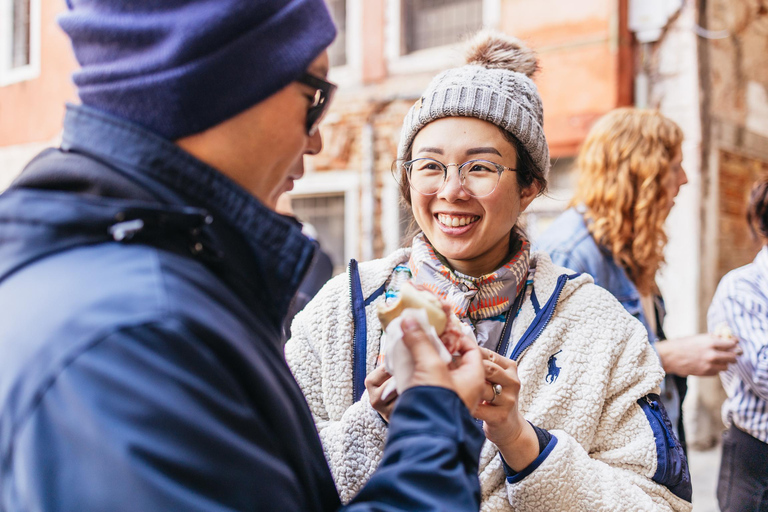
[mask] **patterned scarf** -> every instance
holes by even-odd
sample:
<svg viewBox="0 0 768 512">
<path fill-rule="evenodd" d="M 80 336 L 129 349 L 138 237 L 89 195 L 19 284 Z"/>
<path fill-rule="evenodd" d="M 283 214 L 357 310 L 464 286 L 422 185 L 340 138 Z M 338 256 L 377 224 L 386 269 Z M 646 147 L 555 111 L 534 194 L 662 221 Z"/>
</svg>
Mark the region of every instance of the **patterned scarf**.
<svg viewBox="0 0 768 512">
<path fill-rule="evenodd" d="M 495 350 L 505 321 L 504 316 L 525 284 L 529 271 L 530 243 L 524 239 L 520 249 L 512 256 L 508 262 L 495 271 L 480 277 L 472 277 L 450 269 L 437 256 L 433 248 L 422 232 L 413 239 L 411 256 L 407 267 L 403 264 L 395 268 L 386 291 L 386 301 L 389 302 L 399 295 L 399 291 L 404 281 L 409 280 L 430 290 L 453 305 L 454 311 L 459 319 L 472 325 L 480 345 Z"/>
</svg>

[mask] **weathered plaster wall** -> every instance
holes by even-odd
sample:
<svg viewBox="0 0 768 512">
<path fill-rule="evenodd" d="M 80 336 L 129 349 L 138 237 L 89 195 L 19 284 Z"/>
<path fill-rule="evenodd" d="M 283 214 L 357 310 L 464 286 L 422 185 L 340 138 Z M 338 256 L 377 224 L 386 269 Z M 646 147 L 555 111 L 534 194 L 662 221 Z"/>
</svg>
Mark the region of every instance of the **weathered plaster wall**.
<svg viewBox="0 0 768 512">
<path fill-rule="evenodd" d="M 0 191 L 6 187 L 32 157 L 42 149 L 55 143 L 61 130 L 65 102 L 77 100 L 69 75 L 76 65 L 69 42 L 55 21 L 56 15 L 67 7 L 64 2 L 52 1 L 42 1 L 41 6 L 41 74 L 36 78 L 0 87 Z"/>
<path fill-rule="evenodd" d="M 665 332 L 669 338 L 694 334 L 700 331 L 701 311 L 699 300 L 700 259 L 701 157 L 701 128 L 699 110 L 698 66 L 696 36 L 693 29 L 696 15 L 696 0 L 687 0 L 665 30 L 661 40 L 653 45 L 648 66 L 651 88 L 649 92 L 649 106 L 658 109 L 665 115 L 679 124 L 685 136 L 683 147 L 683 165 L 690 183 L 682 187 L 666 225 L 669 240 L 665 250 L 666 266 L 662 269 L 659 284 L 664 294 L 668 315 L 665 324 Z"/>
<path fill-rule="evenodd" d="M 360 223 L 365 234 L 361 238 L 360 255 L 381 256 L 395 245 L 398 214 L 395 186 L 390 172 L 404 115 L 426 87 L 433 76 L 447 67 L 463 64 L 462 53 L 456 48 L 443 48 L 437 56 L 431 50 L 397 59 L 388 54 L 387 49 L 392 43 L 392 31 L 385 28 L 390 16 L 388 0 L 373 0 L 360 10 L 361 19 L 347 21 L 362 23 L 365 52 L 360 80 L 345 80 L 322 129 L 325 142 L 325 152 L 311 159 L 310 165 L 315 171 L 348 170 L 361 173 L 360 205 L 373 204 L 373 211 L 361 211 Z M 631 103 L 631 40 L 625 21 L 626 0 L 592 0 L 575 4 L 566 0 L 548 0 L 541 2 L 518 0 L 499 0 L 500 15 L 496 27 L 524 40 L 539 53 L 542 70 L 535 78 L 544 102 L 545 129 L 553 158 L 573 156 L 594 120 L 612 108 Z M 372 228 L 368 228 L 366 216 L 373 215 Z"/>
<path fill-rule="evenodd" d="M 616 107 L 631 104 L 632 70 L 631 37 L 626 26 L 626 1 L 594 0 L 587 2 L 570 2 L 559 0 L 548 0 L 533 2 L 525 0 L 505 0 L 502 4 L 502 29 L 523 39 L 539 52 L 542 69 L 536 80 L 544 103 L 545 129 L 553 157 L 573 156 L 595 120 L 603 114 Z"/>
<path fill-rule="evenodd" d="M 703 21 L 716 38 L 706 41 L 709 64 L 705 78 L 710 94 L 707 115 L 711 144 L 708 155 L 713 168 L 708 207 L 716 209 L 717 215 L 710 215 L 714 235 L 709 239 L 714 243 L 706 278 L 707 286 L 703 299 L 708 301 L 721 277 L 728 271 L 751 261 L 759 248 L 759 244 L 750 238 L 745 219 L 749 188 L 758 176 L 768 173 L 768 67 L 764 64 L 768 51 L 768 6 L 760 0 L 706 0 L 707 9 Z"/>
<path fill-rule="evenodd" d="M 698 330 L 706 329 L 706 313 L 719 280 L 726 272 L 751 260 L 759 247 L 749 236 L 744 217 L 748 191 L 753 180 L 768 169 L 768 100 L 766 93 L 768 70 L 764 64 L 768 40 L 768 11 L 761 0 L 697 0 L 695 6 L 694 31 L 697 35 L 699 117 L 701 122 L 700 143 L 696 156 L 700 164 L 696 178 L 699 189 L 699 239 L 697 259 L 699 280 L 697 302 Z M 723 427 L 720 417 L 720 408 L 724 395 L 718 378 L 689 378 L 689 394 L 684 407 L 689 446 L 707 448 L 718 442 Z M 691 168 L 687 152 L 685 165 L 690 179 Z M 678 225 L 672 213 L 672 231 Z"/>
</svg>

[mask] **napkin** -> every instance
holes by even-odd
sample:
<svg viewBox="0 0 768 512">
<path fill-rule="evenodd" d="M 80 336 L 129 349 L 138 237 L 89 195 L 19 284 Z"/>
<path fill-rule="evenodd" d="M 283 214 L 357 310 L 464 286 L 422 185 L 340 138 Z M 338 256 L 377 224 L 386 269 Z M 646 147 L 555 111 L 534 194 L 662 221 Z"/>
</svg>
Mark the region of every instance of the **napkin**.
<svg viewBox="0 0 768 512">
<path fill-rule="evenodd" d="M 414 370 L 414 362 L 410 352 L 403 342 L 403 333 L 401 325 L 404 319 L 412 319 L 417 321 L 437 350 L 440 357 L 446 364 L 451 362 L 452 356 L 438 336 L 434 327 L 429 323 L 426 311 L 422 309 L 408 308 L 403 310 L 400 316 L 390 322 L 385 331 L 382 340 L 385 368 L 392 377 L 387 383 L 382 391 L 382 400 L 386 400 L 391 393 L 396 390 L 398 394 L 402 394 L 406 382 L 410 380 Z M 474 340 L 474 335 L 470 326 L 461 323 L 462 334 L 470 336 Z"/>
</svg>

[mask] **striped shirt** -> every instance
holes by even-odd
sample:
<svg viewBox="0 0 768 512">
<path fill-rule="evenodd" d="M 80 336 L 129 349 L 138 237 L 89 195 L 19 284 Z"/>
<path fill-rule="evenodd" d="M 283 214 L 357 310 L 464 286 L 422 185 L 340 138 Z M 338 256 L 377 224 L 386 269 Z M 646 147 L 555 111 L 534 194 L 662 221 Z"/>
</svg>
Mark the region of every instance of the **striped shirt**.
<svg viewBox="0 0 768 512">
<path fill-rule="evenodd" d="M 752 263 L 731 271 L 721 280 L 709 309 L 707 318 L 709 331 L 714 333 L 725 323 L 738 340 L 743 352 L 736 362 L 720 375 L 728 397 L 723 406 L 723 416 L 726 426 L 732 424 L 763 442 L 768 443 L 768 246 L 764 246 Z"/>
</svg>

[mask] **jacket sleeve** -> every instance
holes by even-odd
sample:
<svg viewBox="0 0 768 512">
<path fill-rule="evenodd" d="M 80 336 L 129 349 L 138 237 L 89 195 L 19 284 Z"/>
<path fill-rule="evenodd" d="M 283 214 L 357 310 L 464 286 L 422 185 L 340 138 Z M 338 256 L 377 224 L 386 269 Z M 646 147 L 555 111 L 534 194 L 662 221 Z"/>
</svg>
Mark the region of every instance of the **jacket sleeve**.
<svg viewBox="0 0 768 512">
<path fill-rule="evenodd" d="M 392 414 L 388 440 L 381 464 L 371 479 L 344 509 L 353 512 L 374 511 L 477 511 L 480 506 L 480 486 L 477 474 L 479 456 L 485 437 L 455 392 L 442 388 L 418 387 L 406 390 L 400 398 Z"/>
<path fill-rule="evenodd" d="M 551 510 L 571 510 L 610 511 L 630 509 L 648 511 L 689 511 L 691 496 L 690 478 L 684 453 L 671 432 L 671 428 L 656 397 L 649 395 L 663 375 L 657 357 L 645 337 L 645 331 L 639 323 L 632 322 L 630 339 L 613 363 L 614 370 L 609 377 L 600 421 L 588 449 L 563 430 L 551 429 L 552 438 L 548 446 L 529 467 L 507 479 L 508 500 L 520 511 Z"/>
<path fill-rule="evenodd" d="M 242 389 L 218 362 L 204 342 L 193 342 L 196 334 L 174 326 L 144 325 L 111 333 L 64 366 L 26 419 L 17 436 L 13 452 L 14 510 L 67 511 L 196 511 L 261 510 L 266 502 L 275 510 L 308 510 L 309 495 L 298 473 L 281 455 L 285 441 L 259 412 L 248 406 Z M 340 506 L 329 477 L 322 502 L 332 508 Z M 325 466 L 318 447 L 316 455 Z M 298 404 L 287 404 L 286 412 Z"/>
<path fill-rule="evenodd" d="M 371 405 L 367 390 L 357 402 L 352 401 L 352 357 L 353 331 L 347 277 L 341 274 L 330 281 L 295 319 L 292 325 L 292 337 L 287 343 L 285 349 L 286 360 L 306 398 L 316 423 L 326 456 L 342 502 L 347 504 L 371 477 L 379 464 L 388 434 L 388 427 Z M 333 383 L 326 382 L 333 375 Z"/>
<path fill-rule="evenodd" d="M 19 429 L 8 474 L 14 475 L 2 483 L 4 502 L 13 510 L 65 511 L 152 511 L 335 510 L 341 506 L 319 447 L 303 454 L 319 472 L 313 475 L 286 460 L 291 440 L 276 430 L 267 413 L 249 406 L 243 390 L 204 344 L 190 343 L 195 333 L 151 324 L 112 333 L 66 363 Z M 381 468 L 347 510 L 354 512 L 407 510 L 420 511 L 456 510 L 460 512 L 478 510 L 480 496 L 477 467 L 480 448 L 484 438 L 456 393 L 445 389 L 422 387 L 405 392 L 393 415 L 393 424 Z M 309 417 L 294 414 L 303 404 L 289 403 L 272 412 L 277 416 L 307 422 L 307 436 L 315 433 Z M 296 441 L 307 448 L 311 443 Z"/>
</svg>

